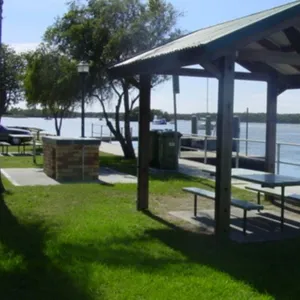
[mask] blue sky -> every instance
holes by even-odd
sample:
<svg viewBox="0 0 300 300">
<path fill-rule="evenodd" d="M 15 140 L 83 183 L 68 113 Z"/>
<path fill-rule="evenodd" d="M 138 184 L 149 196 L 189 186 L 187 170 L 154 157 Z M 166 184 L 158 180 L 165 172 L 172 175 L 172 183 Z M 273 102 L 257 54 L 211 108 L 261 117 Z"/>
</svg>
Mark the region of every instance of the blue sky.
<svg viewBox="0 0 300 300">
<path fill-rule="evenodd" d="M 42 36 L 47 27 L 53 23 L 56 17 L 62 15 L 66 10 L 65 0 L 4 0 L 3 42 L 12 45 L 16 50 L 21 51 L 35 48 L 37 44 L 41 41 Z M 234 0 L 171 0 L 170 2 L 180 11 L 184 12 L 184 16 L 179 20 L 178 26 L 188 31 L 193 31 L 208 26 L 253 13 L 290 2 L 289 0 L 266 0 L 260 1 L 256 0 L 252 1 Z M 205 79 L 187 78 L 180 77 L 180 93 L 177 97 L 178 106 L 177 111 L 183 113 L 206 112 L 207 83 Z M 240 81 L 236 81 L 235 88 L 235 103 L 234 108 L 235 112 L 240 112 L 245 111 L 248 106 L 251 112 L 265 112 L 266 108 L 266 84 Z M 171 82 L 167 82 L 153 89 L 151 107 L 171 112 L 173 111 L 172 94 L 172 86 Z M 278 113 L 300 113 L 300 92 L 298 91 L 288 91 L 284 93 L 279 97 L 278 106 Z M 213 79 L 209 79 L 209 112 L 215 112 L 217 108 L 217 81 Z M 88 110 L 100 111 L 100 106 L 95 104 Z"/>
</svg>

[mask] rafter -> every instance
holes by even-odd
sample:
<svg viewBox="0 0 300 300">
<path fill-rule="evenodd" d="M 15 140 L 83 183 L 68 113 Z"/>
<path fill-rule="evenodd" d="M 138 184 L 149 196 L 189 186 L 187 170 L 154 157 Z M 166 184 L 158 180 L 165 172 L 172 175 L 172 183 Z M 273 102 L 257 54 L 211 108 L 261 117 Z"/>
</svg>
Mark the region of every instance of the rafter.
<svg viewBox="0 0 300 300">
<path fill-rule="evenodd" d="M 286 29 L 285 28 L 284 33 L 285 35 L 291 44 L 294 49 L 297 53 L 300 53 L 300 32 L 294 27 L 290 27 Z"/>
<path fill-rule="evenodd" d="M 259 41 L 258 44 L 262 46 L 268 50 L 277 51 L 282 51 L 286 53 L 291 51 L 290 47 L 284 47 L 282 48 L 277 45 L 271 41 L 265 38 Z M 296 65 L 292 65 L 292 67 L 298 71 L 300 71 L 300 67 Z M 269 67 L 273 68 L 272 66 Z"/>
<path fill-rule="evenodd" d="M 300 55 L 297 53 L 286 53 L 278 51 L 262 50 L 250 50 L 246 49 L 248 50 L 243 50 L 238 52 L 238 59 L 242 61 L 244 60 L 249 61 L 254 61 L 270 63 L 286 64 L 293 65 L 299 65 L 300 67 Z"/>
<path fill-rule="evenodd" d="M 215 76 L 206 70 L 201 69 L 189 68 L 180 68 L 175 70 L 163 71 L 156 74 L 159 75 L 176 75 L 180 76 L 197 77 L 202 78 L 200 77 L 207 78 L 216 78 L 216 76 Z M 240 80 L 259 81 L 268 81 L 269 77 L 267 74 L 259 73 L 236 72 L 235 72 L 234 75 L 236 80 Z"/>
</svg>

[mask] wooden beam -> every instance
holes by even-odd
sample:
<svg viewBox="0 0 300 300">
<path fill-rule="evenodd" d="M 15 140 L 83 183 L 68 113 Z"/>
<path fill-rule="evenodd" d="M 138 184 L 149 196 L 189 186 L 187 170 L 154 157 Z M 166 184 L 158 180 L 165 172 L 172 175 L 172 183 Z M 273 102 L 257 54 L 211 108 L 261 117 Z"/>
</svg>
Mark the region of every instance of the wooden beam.
<svg viewBox="0 0 300 300">
<path fill-rule="evenodd" d="M 175 69 L 163 71 L 155 74 L 158 75 L 174 75 L 192 77 L 217 78 L 215 76 L 206 70 L 201 69 L 189 68 L 178 68 L 180 69 Z M 268 74 L 255 72 L 254 73 L 240 72 L 235 72 L 233 77 L 237 80 L 261 81 L 268 81 L 270 77 Z"/>
<path fill-rule="evenodd" d="M 284 33 L 285 35 L 291 44 L 294 49 L 297 53 L 300 53 L 300 32 L 294 27 L 290 27 L 286 29 L 285 28 Z"/>
<path fill-rule="evenodd" d="M 200 64 L 205 70 L 212 74 L 215 78 L 220 79 L 221 75 L 219 68 L 212 62 L 208 61 L 201 61 Z"/>
<path fill-rule="evenodd" d="M 293 48 L 290 46 L 285 47 L 281 47 L 277 45 L 273 42 L 266 38 L 257 42 L 258 44 L 262 46 L 268 50 L 274 51 L 278 51 L 286 53 L 291 52 L 295 52 L 295 49 L 291 49 Z M 292 67 L 298 71 L 300 71 L 300 66 L 298 65 L 292 65 Z M 272 65 L 269 66 L 272 67 Z"/>
<path fill-rule="evenodd" d="M 275 173 L 276 149 L 276 135 L 277 113 L 277 99 L 278 93 L 277 84 L 277 80 L 278 79 L 274 78 L 268 82 L 267 89 L 267 105 L 266 136 L 265 159 L 265 172 Z"/>
<path fill-rule="evenodd" d="M 230 217 L 231 187 L 231 176 L 232 154 L 232 135 L 233 131 L 232 127 L 233 123 L 234 81 L 234 57 L 231 56 L 220 58 L 220 66 L 221 76 L 219 80 L 218 112 L 217 117 L 217 153 L 216 176 L 216 183 L 215 188 L 216 192 L 215 211 L 215 217 L 216 225 L 215 232 L 218 239 L 225 239 L 229 237 Z"/>
<path fill-rule="evenodd" d="M 278 51 L 260 50 L 242 50 L 238 52 L 238 60 L 243 61 L 254 61 L 269 63 L 287 64 L 294 65 L 300 65 L 300 55 L 297 53 L 286 53 Z"/>
<path fill-rule="evenodd" d="M 149 157 L 150 145 L 149 141 L 150 137 L 150 109 L 151 87 L 151 75 L 140 75 L 140 92 L 139 115 L 139 129 L 138 162 L 138 176 L 137 199 L 137 210 L 148 210 L 149 188 Z"/>
<path fill-rule="evenodd" d="M 252 43 L 260 40 L 284 29 L 299 23 L 300 6 L 296 5 L 278 14 L 275 14 L 265 19 L 259 20 L 239 30 L 238 34 L 234 33 L 224 36 L 210 43 L 207 48 L 205 56 L 202 58 L 213 60 L 217 59 L 222 56 L 226 55 L 243 48 Z M 227 43 L 228 39 L 230 42 Z"/>
</svg>

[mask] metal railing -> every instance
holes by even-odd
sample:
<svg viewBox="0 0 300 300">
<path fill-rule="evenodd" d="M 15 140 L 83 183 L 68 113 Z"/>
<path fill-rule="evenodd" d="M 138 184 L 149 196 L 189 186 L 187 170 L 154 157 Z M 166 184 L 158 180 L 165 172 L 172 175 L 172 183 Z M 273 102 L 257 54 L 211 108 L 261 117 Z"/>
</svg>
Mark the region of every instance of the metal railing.
<svg viewBox="0 0 300 300">
<path fill-rule="evenodd" d="M 237 142 L 235 156 L 235 167 L 238 168 L 239 164 L 240 157 L 241 155 L 245 157 L 254 156 L 250 154 L 248 148 L 250 143 L 266 144 L 266 142 L 262 140 L 247 139 L 239 138 L 232 139 Z M 300 144 L 283 142 L 276 142 L 276 172 L 278 175 L 280 172 L 280 165 L 288 165 L 300 167 L 300 163 L 292 162 L 281 159 L 282 153 L 282 146 L 297 147 L 300 149 Z M 187 135 L 183 135 L 182 138 L 190 138 L 196 140 L 204 140 L 204 146 L 202 150 L 196 147 L 192 147 L 182 146 L 182 148 L 190 150 L 194 150 L 203 151 L 204 155 L 203 160 L 205 164 L 207 164 L 208 158 L 208 153 L 216 151 L 208 151 L 208 140 L 212 139 L 216 139 L 216 137 L 212 136 L 200 135 L 191 134 Z M 245 144 L 245 152 L 240 151 L 240 144 L 244 142 Z"/>
<path fill-rule="evenodd" d="M 91 126 L 91 137 L 103 138 L 107 138 L 108 142 L 112 142 L 114 136 L 107 125 L 97 124 L 92 123 Z M 123 135 L 125 130 L 124 127 L 121 127 L 120 130 L 122 135 Z M 130 128 L 131 134 L 132 136 L 132 128 Z"/>
</svg>

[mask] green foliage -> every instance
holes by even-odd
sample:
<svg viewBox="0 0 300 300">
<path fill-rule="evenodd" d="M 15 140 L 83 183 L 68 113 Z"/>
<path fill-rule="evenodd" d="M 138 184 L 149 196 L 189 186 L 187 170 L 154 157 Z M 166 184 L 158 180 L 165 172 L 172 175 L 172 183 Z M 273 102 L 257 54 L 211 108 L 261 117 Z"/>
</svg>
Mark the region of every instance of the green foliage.
<svg viewBox="0 0 300 300">
<path fill-rule="evenodd" d="M 170 122 L 171 119 L 170 114 L 161 110 L 157 109 L 151 109 L 150 115 L 150 119 L 153 120 L 154 116 L 157 116 L 159 118 L 163 118 Z M 139 107 L 135 107 L 131 112 L 130 117 L 130 121 L 138 121 L 139 119 Z"/>
<path fill-rule="evenodd" d="M 88 85 L 88 92 L 91 98 L 99 100 L 102 107 L 104 116 L 111 131 L 122 146 L 124 153 L 127 157 L 134 157 L 135 153 L 132 144 L 129 122 L 131 118 L 131 112 L 139 98 L 139 85 L 138 78 L 130 78 L 119 80 L 112 80 L 107 71 L 110 66 L 151 48 L 156 47 L 180 35 L 181 31 L 174 27 L 180 15 L 171 4 L 163 0 L 151 0 L 146 2 L 139 0 L 89 0 L 86 4 L 80 5 L 74 1 L 70 2 L 69 10 L 63 17 L 58 19 L 45 33 L 45 41 L 76 60 L 85 60 L 90 62 L 90 73 Z M 112 101 L 116 101 L 115 110 L 115 125 L 110 122 L 106 109 L 107 104 Z M 164 76 L 152 76 L 152 86 L 157 85 L 168 78 Z M 124 107 L 124 134 L 120 128 L 120 107 Z"/>
<path fill-rule="evenodd" d="M 38 105 L 45 109 L 55 118 L 55 122 L 57 133 L 60 133 L 62 118 L 71 110 L 76 106 L 80 90 L 79 77 L 77 71 L 77 65 L 75 61 L 57 51 L 41 45 L 39 49 L 32 53 L 26 54 L 27 63 L 27 67 L 24 79 L 24 85 L 27 104 L 31 107 Z M 58 118 L 61 121 L 58 123 Z"/>
<path fill-rule="evenodd" d="M 35 52 L 27 56 L 28 62 L 26 73 L 24 79 L 25 93 L 28 105 L 40 105 L 43 107 L 48 108 L 54 115 L 62 109 L 68 109 L 75 104 L 79 94 L 79 80 L 75 61 L 71 61 L 68 57 L 60 54 L 59 52 L 41 47 Z"/>
<path fill-rule="evenodd" d="M 0 77 L 1 86 L 0 84 L 0 117 L 4 114 L 11 105 L 14 105 L 21 101 L 23 96 L 22 85 L 22 77 L 24 70 L 25 62 L 22 55 L 17 54 L 13 48 L 8 46 L 9 45 L 2 44 L 0 56 L 2 57 Z"/>
</svg>

